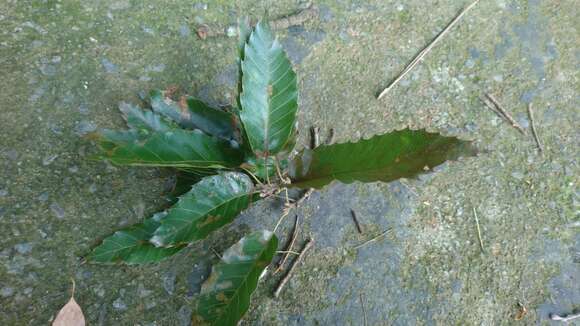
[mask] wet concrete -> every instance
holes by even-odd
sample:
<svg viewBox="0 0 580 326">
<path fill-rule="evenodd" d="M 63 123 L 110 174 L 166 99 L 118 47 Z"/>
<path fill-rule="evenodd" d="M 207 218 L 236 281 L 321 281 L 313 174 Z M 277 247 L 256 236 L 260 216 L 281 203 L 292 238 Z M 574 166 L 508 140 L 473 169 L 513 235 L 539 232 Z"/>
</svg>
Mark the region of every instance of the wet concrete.
<svg viewBox="0 0 580 326">
<path fill-rule="evenodd" d="M 280 276 L 267 276 L 259 287 L 245 325 L 362 325 L 365 316 L 369 325 L 514 325 L 519 301 L 529 310 L 520 324 L 550 324 L 549 313 L 565 314 L 580 310 L 580 220 L 578 212 L 578 59 L 577 6 L 574 1 L 503 0 L 481 1 L 383 101 L 374 97 L 405 65 L 468 2 L 390 1 L 319 1 L 319 17 L 278 33 L 298 73 L 300 86 L 300 147 L 307 143 L 307 127 L 334 128 L 337 143 L 408 126 L 422 127 L 475 140 L 487 152 L 477 158 L 446 164 L 433 175 L 389 184 L 334 184 L 314 194 L 284 222 L 279 234 L 284 240 L 296 213 L 301 217 L 301 240 L 313 236 L 316 245 L 278 300 L 270 295 Z M 236 95 L 235 36 L 198 40 L 194 26 L 203 23 L 219 30 L 234 26 L 239 15 L 261 16 L 266 10 L 271 17 L 286 15 L 306 5 L 295 1 L 252 1 L 172 2 L 164 5 L 154 1 L 47 1 L 27 2 L 8 0 L 0 3 L 0 230 L 0 316 L 1 325 L 40 325 L 48 323 L 68 298 L 71 276 L 77 281 L 76 296 L 91 325 L 186 325 L 192 316 L 200 286 L 216 259 L 209 247 L 222 251 L 252 228 L 273 227 L 281 212 L 280 200 L 258 202 L 227 229 L 158 265 L 131 267 L 81 265 L 79 260 L 102 236 L 149 215 L 164 206 L 162 190 L 169 174 L 155 169 L 120 168 L 87 159 L 95 147 L 83 136 L 97 128 L 122 127 L 118 102 L 140 103 L 139 94 L 172 85 L 217 105 L 233 104 Z M 478 97 L 491 91 L 526 130 L 523 136 L 482 105 Z M 535 147 L 526 110 L 528 102 L 534 103 L 536 123 L 546 151 L 541 155 Z M 358 249 L 354 247 L 389 228 L 394 230 L 384 238 Z M 350 209 L 357 211 L 364 233 L 359 235 L 350 217 Z M 480 247 L 472 208 L 478 212 L 484 250 Z"/>
</svg>

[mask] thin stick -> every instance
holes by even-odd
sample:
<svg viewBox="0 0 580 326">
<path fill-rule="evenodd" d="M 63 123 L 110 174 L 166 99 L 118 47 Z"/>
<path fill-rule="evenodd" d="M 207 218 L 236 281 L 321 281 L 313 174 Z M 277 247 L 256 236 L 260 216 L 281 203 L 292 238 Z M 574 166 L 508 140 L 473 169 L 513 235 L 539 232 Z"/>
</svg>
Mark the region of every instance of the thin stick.
<svg viewBox="0 0 580 326">
<path fill-rule="evenodd" d="M 310 128 L 311 138 L 310 149 L 314 149 L 319 146 L 320 142 L 319 138 L 319 134 L 320 128 L 318 127 L 312 127 Z"/>
<path fill-rule="evenodd" d="M 270 182 L 268 168 L 268 164 L 267 159 L 268 155 L 267 154 L 264 158 L 264 164 L 266 180 L 267 184 L 270 185 Z"/>
<path fill-rule="evenodd" d="M 355 211 L 351 209 L 350 211 L 351 213 L 352 218 L 359 234 L 360 234 L 364 233 L 362 231 L 361 225 L 360 225 L 356 215 Z"/>
<path fill-rule="evenodd" d="M 358 245 L 354 247 L 354 249 L 358 249 L 365 246 L 370 243 L 374 242 L 378 240 L 384 236 L 392 231 L 392 228 L 388 228 L 383 232 L 375 237 L 368 240 L 363 243 Z"/>
<path fill-rule="evenodd" d="M 278 220 L 273 230 L 273 232 L 276 232 L 278 228 L 283 220 L 289 213 L 289 209 L 285 209 L 284 208 L 283 213 L 279 219 Z M 291 205 L 293 205 L 292 203 Z"/>
<path fill-rule="evenodd" d="M 222 257 L 213 247 L 210 247 L 210 249 L 221 261 Z"/>
<path fill-rule="evenodd" d="M 274 292 L 274 298 L 278 298 L 281 292 L 290 279 L 294 271 L 310 248 L 314 245 L 314 240 L 309 238 L 298 256 L 294 261 L 287 273 L 284 277 L 280 282 Z"/>
<path fill-rule="evenodd" d="M 292 181 L 288 178 L 285 178 L 283 175 L 279 165 L 279 161 L 277 156 L 275 156 L 275 166 L 277 174 L 279 178 L 282 182 L 284 184 L 290 184 L 291 182 Z M 283 188 L 286 189 L 286 197 L 288 192 L 287 189 L 287 188 Z"/>
<path fill-rule="evenodd" d="M 495 107 L 496 110 L 501 113 L 501 114 L 513 127 L 517 129 L 520 133 L 525 135 L 525 131 L 511 116 L 500 104 L 491 94 L 485 94 L 488 100 L 492 102 Z M 486 103 L 488 106 L 490 105 Z"/>
<path fill-rule="evenodd" d="M 290 254 L 299 255 L 299 252 L 287 250 L 288 251 L 276 251 L 277 254 Z"/>
<path fill-rule="evenodd" d="M 431 43 L 415 56 L 415 57 L 405 68 L 395 80 L 394 80 L 379 94 L 378 99 L 382 98 L 412 70 L 423 58 L 437 43 L 463 16 L 479 2 L 479 0 L 475 0 L 474 2 L 462 10 L 441 32 L 435 37 Z"/>
<path fill-rule="evenodd" d="M 362 293 L 360 293 L 359 296 L 360 301 L 361 305 L 362 313 L 363 311 L 363 326 L 366 326 L 367 324 L 367 317 Z"/>
<path fill-rule="evenodd" d="M 314 6 L 310 6 L 310 7 L 287 16 L 276 19 L 269 22 L 270 25 L 273 30 L 280 30 L 285 29 L 291 26 L 301 25 L 307 21 L 316 17 L 318 13 L 318 9 Z M 199 38 L 203 40 L 207 38 L 216 37 L 222 37 L 228 35 L 227 28 L 211 28 L 207 24 L 203 24 L 197 27 L 196 32 Z M 255 22 L 250 25 L 255 26 Z"/>
<path fill-rule="evenodd" d="M 262 185 L 264 184 L 259 180 L 255 174 L 253 174 L 250 170 L 246 169 L 248 168 L 240 167 L 251 176 L 257 184 Z"/>
<path fill-rule="evenodd" d="M 553 320 L 557 321 L 568 322 L 578 318 L 580 318 L 580 313 L 576 314 L 574 314 L 563 317 L 556 314 L 550 314 L 550 319 Z"/>
<path fill-rule="evenodd" d="M 531 129 L 533 136 L 538 147 L 539 152 L 543 154 L 543 147 L 540 140 L 536 130 L 533 112 L 532 105 L 531 101 L 528 105 L 528 114 L 530 119 Z"/>
<path fill-rule="evenodd" d="M 315 189 L 314 188 L 310 188 L 305 192 L 296 200 L 295 205 L 296 206 L 298 206 L 307 199 L 311 196 Z"/>
<path fill-rule="evenodd" d="M 291 240 L 288 245 L 286 249 L 285 249 L 287 252 L 279 263 L 274 273 L 275 274 L 281 271 L 287 260 L 289 256 L 289 252 L 293 250 L 292 249 L 297 238 L 298 222 L 299 219 L 297 214 L 295 217 L 295 221 L 292 233 Z"/>
<path fill-rule="evenodd" d="M 271 27 L 275 30 L 285 29 L 291 26 L 301 25 L 307 21 L 315 18 L 318 14 L 318 9 L 312 5 L 305 9 L 290 15 L 282 17 L 270 22 Z"/>
<path fill-rule="evenodd" d="M 480 226 L 479 223 L 478 216 L 475 207 L 473 207 L 473 211 L 475 218 L 476 223 L 477 231 L 479 242 L 480 248 L 482 252 L 486 252 L 485 251 L 482 239 Z"/>
<path fill-rule="evenodd" d="M 328 131 L 328 135 L 326 141 L 325 140 L 325 145 L 331 145 L 334 140 L 335 133 L 333 128 L 330 128 Z"/>
<path fill-rule="evenodd" d="M 283 210 L 283 214 L 282 214 L 274 228 L 274 232 L 275 232 L 281 223 L 284 218 L 290 213 L 291 209 L 299 207 L 302 203 L 304 201 L 313 193 L 315 189 L 314 188 L 310 188 L 306 191 L 298 198 L 292 203 L 288 204 Z"/>
</svg>

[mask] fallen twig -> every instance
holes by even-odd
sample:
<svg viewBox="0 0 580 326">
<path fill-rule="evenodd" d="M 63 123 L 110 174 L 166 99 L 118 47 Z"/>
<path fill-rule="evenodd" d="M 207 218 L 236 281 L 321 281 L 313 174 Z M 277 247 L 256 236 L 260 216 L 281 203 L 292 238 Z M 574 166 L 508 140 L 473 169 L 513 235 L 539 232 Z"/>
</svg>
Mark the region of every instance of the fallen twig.
<svg viewBox="0 0 580 326">
<path fill-rule="evenodd" d="M 360 293 L 359 296 L 360 301 L 361 305 L 361 307 L 363 315 L 363 326 L 367 326 L 367 317 L 362 293 Z"/>
<path fill-rule="evenodd" d="M 295 217 L 295 221 L 294 225 L 290 242 L 288 244 L 287 248 L 285 249 L 286 253 L 283 257 L 278 264 L 276 269 L 273 274 L 275 274 L 281 271 L 284 265 L 285 265 L 290 253 L 292 252 L 292 249 L 297 238 L 298 222 L 299 219 L 297 214 Z"/>
<path fill-rule="evenodd" d="M 318 9 L 315 5 L 290 15 L 286 16 L 270 21 L 270 25 L 273 30 L 281 30 L 293 26 L 300 25 L 309 20 L 315 18 L 318 14 Z M 207 24 L 197 26 L 196 33 L 200 39 L 204 40 L 208 38 L 226 36 L 236 36 L 238 32 L 234 26 L 235 34 L 228 33 L 228 30 L 232 28 L 232 26 L 223 28 L 210 28 Z M 251 23 L 252 27 L 255 26 L 255 23 Z"/>
<path fill-rule="evenodd" d="M 334 135 L 335 135 L 333 127 L 328 130 L 328 135 L 326 141 L 325 140 L 325 145 L 331 145 L 334 140 Z"/>
<path fill-rule="evenodd" d="M 383 232 L 375 237 L 368 240 L 363 243 L 358 245 L 354 247 L 354 249 L 358 249 L 381 238 L 392 231 L 392 228 L 388 228 Z"/>
<path fill-rule="evenodd" d="M 357 229 L 358 233 L 362 234 L 363 233 L 362 230 L 361 225 L 360 225 L 356 215 L 355 211 L 351 209 L 350 211 L 351 213 L 352 218 Z"/>
<path fill-rule="evenodd" d="M 278 298 L 281 292 L 293 274 L 293 272 L 295 269 L 303 259 L 303 258 L 308 251 L 314 244 L 314 240 L 309 238 L 306 242 L 306 243 L 297 258 L 295 259 L 287 273 L 284 277 L 280 282 L 274 292 L 274 298 Z"/>
<path fill-rule="evenodd" d="M 215 256 L 221 260 L 222 258 L 222 256 L 212 247 L 210 247 L 210 249 L 214 254 Z"/>
<path fill-rule="evenodd" d="M 289 251 L 276 251 L 276 254 L 289 254 L 298 255 L 299 253 L 300 252 L 293 251 L 287 250 Z"/>
<path fill-rule="evenodd" d="M 528 114 L 530 119 L 530 123 L 532 134 L 538 147 L 539 152 L 543 154 L 543 147 L 540 140 L 536 130 L 533 112 L 532 105 L 532 103 L 528 103 Z"/>
<path fill-rule="evenodd" d="M 302 193 L 299 198 L 298 198 L 292 202 L 285 203 L 285 207 L 284 207 L 282 216 L 279 219 L 277 223 L 274 228 L 275 232 L 279 226 L 284 218 L 288 215 L 293 208 L 297 208 L 298 207 L 313 193 L 315 189 L 313 188 L 309 188 L 309 189 Z"/>
<path fill-rule="evenodd" d="M 576 314 L 568 315 L 565 317 L 560 316 L 556 314 L 550 314 L 550 319 L 553 320 L 557 321 L 568 322 L 578 318 L 580 318 L 580 313 L 578 313 Z"/>
<path fill-rule="evenodd" d="M 485 251 L 482 239 L 480 226 L 479 223 L 478 216 L 475 207 L 473 207 L 473 211 L 475 219 L 477 230 L 478 238 L 480 247 L 482 252 L 486 252 Z"/>
<path fill-rule="evenodd" d="M 520 132 L 520 133 L 525 135 L 525 131 L 511 116 L 500 104 L 491 94 L 485 94 L 486 97 L 489 102 L 485 101 L 484 102 L 489 108 L 493 110 L 506 120 L 516 129 Z"/>
<path fill-rule="evenodd" d="M 318 127 L 314 127 L 314 126 L 310 128 L 311 138 L 310 149 L 314 149 L 320 145 L 320 140 L 319 136 L 320 128 Z"/>
<path fill-rule="evenodd" d="M 380 99 L 383 97 L 419 63 L 423 58 L 437 43 L 463 16 L 479 2 L 479 0 L 475 0 L 473 3 L 463 9 L 442 31 L 435 37 L 431 43 L 415 56 L 413 60 L 407 65 L 397 78 L 396 78 L 379 94 L 378 99 Z"/>
<path fill-rule="evenodd" d="M 527 308 L 520 302 L 517 303 L 518 308 L 518 312 L 516 314 L 514 318 L 514 320 L 518 321 L 523 319 L 527 314 Z"/>
</svg>

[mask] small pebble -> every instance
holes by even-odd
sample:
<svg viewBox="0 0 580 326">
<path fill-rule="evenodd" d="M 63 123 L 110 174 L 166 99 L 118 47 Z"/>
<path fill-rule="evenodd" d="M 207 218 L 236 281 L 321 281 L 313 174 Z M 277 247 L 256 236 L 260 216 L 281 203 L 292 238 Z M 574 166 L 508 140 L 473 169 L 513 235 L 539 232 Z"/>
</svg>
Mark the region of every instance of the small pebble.
<svg viewBox="0 0 580 326">
<path fill-rule="evenodd" d="M 88 189 L 88 190 L 90 193 L 94 193 L 98 190 L 97 189 L 96 183 L 95 185 L 94 183 L 90 185 Z"/>
<path fill-rule="evenodd" d="M 182 37 L 186 37 L 190 36 L 191 33 L 189 27 L 187 25 L 183 24 L 184 25 L 180 25 L 179 30 L 180 36 Z"/>
<path fill-rule="evenodd" d="M 113 303 L 113 307 L 117 310 L 126 310 L 127 308 L 127 306 L 122 299 L 122 298 L 118 297 Z"/>
<path fill-rule="evenodd" d="M 40 70 L 43 75 L 49 76 L 53 76 L 56 74 L 57 70 L 55 66 L 50 64 L 43 64 L 40 66 Z"/>
<path fill-rule="evenodd" d="M 112 74 L 112 73 L 116 73 L 118 72 L 118 68 L 117 65 L 116 65 L 106 58 L 102 58 L 104 59 L 101 59 L 101 63 L 106 72 Z"/>
<path fill-rule="evenodd" d="M 175 290 L 175 286 L 176 274 L 173 272 L 169 272 L 162 276 L 163 286 L 167 293 L 169 294 L 173 294 Z"/>
<path fill-rule="evenodd" d="M 52 203 L 50 206 L 50 208 L 54 216 L 60 219 L 64 218 L 65 214 L 65 212 L 64 210 L 60 205 L 56 203 Z"/>
<path fill-rule="evenodd" d="M 512 177 L 518 180 L 522 180 L 524 178 L 524 174 L 522 172 L 516 171 L 511 174 Z"/>
<path fill-rule="evenodd" d="M 55 155 L 51 155 L 44 158 L 42 162 L 42 165 L 47 166 L 51 164 L 58 156 L 59 155 L 53 154 Z"/>
<path fill-rule="evenodd" d="M 75 127 L 75 133 L 80 136 L 84 136 L 90 133 L 96 131 L 97 127 L 95 123 L 90 121 L 82 121 L 78 123 L 77 123 Z"/>
<path fill-rule="evenodd" d="M 3 296 L 1 297 L 6 298 L 12 296 L 14 293 L 14 289 L 11 287 L 3 287 L 0 291 L 0 296 Z"/>
<path fill-rule="evenodd" d="M 84 115 L 88 114 L 89 113 L 89 109 L 87 105 L 85 104 L 81 104 L 78 108 L 79 112 Z"/>
<path fill-rule="evenodd" d="M 194 9 L 197 10 L 206 10 L 208 9 L 208 5 L 205 3 L 195 3 L 193 6 Z"/>
<path fill-rule="evenodd" d="M 5 157 L 13 161 L 15 161 L 17 160 L 19 155 L 17 151 L 13 149 L 12 149 L 4 152 Z"/>
<path fill-rule="evenodd" d="M 227 36 L 229 37 L 233 37 L 237 36 L 237 28 L 234 26 L 229 26 L 226 31 Z"/>
<path fill-rule="evenodd" d="M 14 246 L 14 248 L 18 253 L 23 254 L 27 254 L 31 252 L 32 250 L 33 245 L 29 243 L 19 243 Z"/>
</svg>

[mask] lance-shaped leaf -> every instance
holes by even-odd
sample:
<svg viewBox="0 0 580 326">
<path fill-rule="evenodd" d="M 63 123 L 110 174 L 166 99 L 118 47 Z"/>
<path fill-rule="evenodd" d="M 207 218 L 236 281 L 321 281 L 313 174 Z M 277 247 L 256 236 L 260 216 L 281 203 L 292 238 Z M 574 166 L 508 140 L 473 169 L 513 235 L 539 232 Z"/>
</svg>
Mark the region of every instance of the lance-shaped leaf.
<svg viewBox="0 0 580 326">
<path fill-rule="evenodd" d="M 149 241 L 154 232 L 160 225 L 159 221 L 165 214 L 159 213 L 141 223 L 132 226 L 116 232 L 112 235 L 108 237 L 87 256 L 87 260 L 100 263 L 111 263 L 142 264 L 160 261 L 180 251 L 184 246 L 179 247 L 165 248 L 156 247 L 152 244 Z"/>
<path fill-rule="evenodd" d="M 167 131 L 175 127 L 174 125 L 164 119 L 156 113 L 149 110 L 144 110 L 134 105 L 127 103 L 123 102 L 119 104 L 119 109 L 122 113 L 127 125 L 131 129 L 140 130 L 163 131 Z"/>
<path fill-rule="evenodd" d="M 194 317 L 194 325 L 206 325 L 235 326 L 249 308 L 251 295 L 256 288 L 260 276 L 265 268 L 270 264 L 278 245 L 278 240 L 272 232 L 263 230 L 255 232 L 243 238 L 224 253 L 221 261 L 213 267 L 210 276 L 202 286 L 197 312 L 197 316 Z"/>
<path fill-rule="evenodd" d="M 382 181 L 387 182 L 402 178 L 410 178 L 427 171 L 449 160 L 453 160 L 463 156 L 472 156 L 476 154 L 476 150 L 469 141 L 464 141 L 454 137 L 448 137 L 422 130 L 412 130 L 406 129 L 374 137 L 354 143 L 348 143 L 320 146 L 312 150 L 305 150 L 289 163 L 289 173 L 293 186 L 300 188 L 320 188 L 335 180 L 345 183 L 350 183 L 355 181 L 368 182 Z"/>
<path fill-rule="evenodd" d="M 266 23 L 259 22 L 256 26 L 245 46 L 242 64 L 242 92 L 240 99 L 242 109 L 240 116 L 253 152 L 258 156 L 273 155 L 284 149 L 291 140 L 295 123 L 298 106 L 297 102 L 298 98 L 296 76 L 289 61 L 280 44 L 274 37 Z"/>
<path fill-rule="evenodd" d="M 215 230 L 233 221 L 236 216 L 250 204 L 254 196 L 254 186 L 250 178 L 245 174 L 234 172 L 230 172 L 212 176 L 206 177 L 192 187 L 190 191 L 180 197 L 176 204 L 167 211 L 167 215 L 161 220 L 161 224 L 150 241 L 155 245 L 164 247 L 180 245 L 202 239 Z"/>
<path fill-rule="evenodd" d="M 242 162 L 242 155 L 239 150 L 232 148 L 230 143 L 207 135 L 198 130 L 191 131 L 179 129 L 173 129 L 166 131 L 156 131 L 150 132 L 142 130 L 116 131 L 105 130 L 96 136 L 103 150 L 102 157 L 109 160 L 114 164 L 144 166 L 159 166 L 174 167 L 184 169 L 236 167 Z"/>
<path fill-rule="evenodd" d="M 176 122 L 182 127 L 188 129 L 199 129 L 209 134 L 228 140 L 234 138 L 236 123 L 236 119 L 234 115 L 228 112 L 208 106 L 203 102 L 192 97 L 184 98 L 183 103 L 178 103 L 164 96 L 161 91 L 156 90 L 151 92 L 150 97 L 152 109 L 157 112 Z"/>
</svg>

